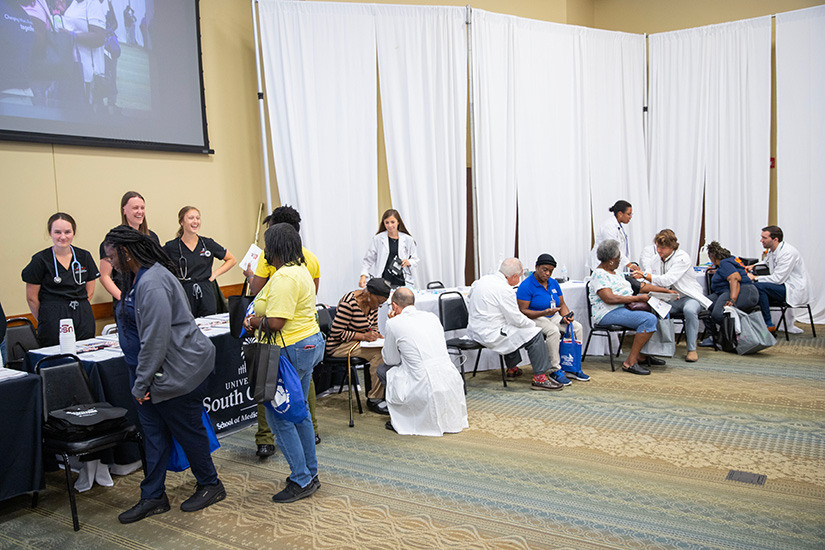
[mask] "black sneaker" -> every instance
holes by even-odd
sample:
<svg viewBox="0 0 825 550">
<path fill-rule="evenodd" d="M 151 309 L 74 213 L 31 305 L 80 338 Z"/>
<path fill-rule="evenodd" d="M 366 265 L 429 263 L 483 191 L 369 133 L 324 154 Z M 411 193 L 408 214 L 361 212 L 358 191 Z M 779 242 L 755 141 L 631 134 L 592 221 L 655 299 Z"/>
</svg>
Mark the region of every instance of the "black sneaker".
<svg viewBox="0 0 825 550">
<path fill-rule="evenodd" d="M 125 524 L 136 522 L 152 515 L 164 513 L 170 510 L 170 506 L 167 495 L 164 493 L 159 499 L 142 499 L 133 507 L 119 515 L 118 519 L 120 523 Z"/>
<path fill-rule="evenodd" d="M 210 485 L 202 485 L 198 484 L 195 493 L 189 498 L 181 504 L 180 509 L 185 512 L 192 512 L 200 510 L 222 500 L 226 497 L 226 493 L 221 481 L 219 479 L 216 484 Z"/>
<path fill-rule="evenodd" d="M 321 439 L 319 435 L 317 433 L 315 436 L 315 442 L 316 446 L 320 444 L 321 443 Z"/>
<path fill-rule="evenodd" d="M 318 476 L 319 475 L 317 475 L 312 478 L 311 483 L 312 484 L 316 485 L 316 490 L 320 488 L 321 486 Z M 290 482 L 290 478 L 288 475 L 286 479 L 285 478 L 285 483 L 289 483 Z"/>
<path fill-rule="evenodd" d="M 367 401 L 367 408 L 371 411 L 379 414 L 386 415 L 390 414 L 385 400 L 373 400 L 371 399 Z"/>
<path fill-rule="evenodd" d="M 273 455 L 276 449 L 275 445 L 271 444 L 258 444 L 256 454 L 258 457 L 265 458 Z"/>
<path fill-rule="evenodd" d="M 305 487 L 301 487 L 290 479 L 287 479 L 286 486 L 283 490 L 276 494 L 272 498 L 273 502 L 280 503 L 290 503 L 310 496 L 317 491 L 320 486 L 319 481 L 316 485 L 315 478 Z"/>
</svg>

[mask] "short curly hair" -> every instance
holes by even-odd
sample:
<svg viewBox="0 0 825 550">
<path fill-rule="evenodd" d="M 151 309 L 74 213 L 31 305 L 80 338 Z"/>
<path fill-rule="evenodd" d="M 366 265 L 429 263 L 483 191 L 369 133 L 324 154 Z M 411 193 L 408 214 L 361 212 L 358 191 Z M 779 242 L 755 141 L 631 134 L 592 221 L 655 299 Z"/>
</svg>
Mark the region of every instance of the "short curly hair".
<svg viewBox="0 0 825 550">
<path fill-rule="evenodd" d="M 731 252 L 723 247 L 720 243 L 716 241 L 712 241 L 708 246 L 707 251 L 708 255 L 711 260 L 721 261 L 732 256 Z"/>
<path fill-rule="evenodd" d="M 618 241 L 611 239 L 604 241 L 598 246 L 596 254 L 599 262 L 605 262 L 620 257 L 621 253 L 620 247 Z"/>
<path fill-rule="evenodd" d="M 659 231 L 654 238 L 654 243 L 658 246 L 675 250 L 679 249 L 679 243 L 674 231 L 670 229 L 664 229 Z"/>
</svg>

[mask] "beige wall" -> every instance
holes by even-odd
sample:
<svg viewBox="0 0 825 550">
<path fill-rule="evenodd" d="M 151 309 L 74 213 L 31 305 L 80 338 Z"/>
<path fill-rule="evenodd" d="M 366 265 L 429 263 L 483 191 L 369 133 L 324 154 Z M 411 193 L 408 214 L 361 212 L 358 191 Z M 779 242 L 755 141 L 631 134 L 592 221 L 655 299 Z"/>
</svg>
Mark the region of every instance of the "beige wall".
<svg viewBox="0 0 825 550">
<path fill-rule="evenodd" d="M 0 297 L 7 315 L 26 313 L 25 292 L 19 274 L 33 253 L 51 245 L 44 226 L 48 216 L 59 209 L 71 213 L 79 223 L 76 245 L 95 252 L 107 230 L 119 223 L 118 203 L 124 191 L 137 190 L 147 198 L 147 220 L 163 241 L 172 237 L 177 227 L 176 214 L 181 205 L 193 204 L 202 210 L 204 235 L 213 237 L 240 257 L 254 237 L 259 204 L 264 201 L 262 160 L 258 116 L 251 13 L 249 3 L 237 0 L 201 0 L 201 26 L 207 115 L 211 147 L 216 151 L 212 156 L 0 142 L 0 196 L 4 262 L 0 263 Z M 670 0 L 480 0 L 471 3 L 474 8 L 543 20 L 635 32 L 656 32 L 745 18 L 803 7 L 823 2 L 750 0 L 698 1 Z M 384 155 L 379 153 L 379 210 L 390 207 L 390 201 Z M 409 4 L 466 5 L 466 1 L 407 0 Z M 234 269 L 219 280 L 223 285 L 241 282 L 240 270 Z M 99 284 L 93 301 L 102 302 L 108 298 Z M 379 148 L 383 151 L 383 138 L 379 127 Z"/>
</svg>

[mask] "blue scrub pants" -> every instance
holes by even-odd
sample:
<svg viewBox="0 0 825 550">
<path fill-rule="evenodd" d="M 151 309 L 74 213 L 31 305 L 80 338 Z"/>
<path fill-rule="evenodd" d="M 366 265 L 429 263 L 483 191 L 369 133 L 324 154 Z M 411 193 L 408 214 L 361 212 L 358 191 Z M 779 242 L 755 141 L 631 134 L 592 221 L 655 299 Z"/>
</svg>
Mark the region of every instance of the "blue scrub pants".
<svg viewBox="0 0 825 550">
<path fill-rule="evenodd" d="M 317 473 L 317 462 L 315 444 L 315 433 L 310 415 L 296 424 L 284 419 L 270 408 L 266 407 L 266 418 L 277 444 L 292 470 L 289 479 L 303 488 L 309 484 Z M 296 343 L 282 348 L 281 354 L 287 357 L 293 365 L 300 379 L 304 398 L 307 398 L 314 367 L 323 359 L 325 344 L 320 332 Z"/>
<path fill-rule="evenodd" d="M 199 485 L 214 485 L 219 481 L 210 453 L 208 437 L 202 421 L 203 397 L 206 391 L 208 378 L 194 390 L 187 394 L 154 404 L 151 400 L 137 406 L 138 416 L 144 433 L 146 450 L 147 470 L 146 476 L 141 483 L 141 499 L 158 499 L 165 493 L 165 480 L 172 444 L 172 435 L 177 440 L 189 461 L 191 470 Z"/>
<path fill-rule="evenodd" d="M 767 282 L 760 282 L 758 281 L 754 283 L 759 292 L 759 305 L 766 324 L 769 327 L 773 326 L 770 310 L 770 305 L 780 305 L 786 302 L 786 289 L 784 284 L 778 284 Z"/>
</svg>

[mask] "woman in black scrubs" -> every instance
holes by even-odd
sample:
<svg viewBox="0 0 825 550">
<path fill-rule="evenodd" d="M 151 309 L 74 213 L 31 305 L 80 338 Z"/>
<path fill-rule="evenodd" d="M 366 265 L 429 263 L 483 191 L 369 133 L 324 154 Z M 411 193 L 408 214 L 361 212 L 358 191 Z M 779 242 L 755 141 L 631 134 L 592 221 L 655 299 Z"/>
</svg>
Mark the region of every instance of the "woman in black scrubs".
<svg viewBox="0 0 825 550">
<path fill-rule="evenodd" d="M 212 282 L 235 265 L 236 259 L 230 252 L 210 238 L 199 236 L 198 232 L 201 222 L 199 210 L 192 206 L 185 206 L 179 212 L 179 229 L 176 238 L 165 243 L 164 249 L 177 267 L 177 275 L 181 282 L 188 298 L 193 316 L 197 318 L 215 314 L 217 310 L 217 303 Z M 216 258 L 224 262 L 213 271 L 213 261 Z"/>
<path fill-rule="evenodd" d="M 72 246 L 76 225 L 74 219 L 67 213 L 56 213 L 49 218 L 47 227 L 54 245 L 34 255 L 22 272 L 22 278 L 26 285 L 26 298 L 32 314 L 38 322 L 37 335 L 39 343 L 44 347 L 59 344 L 59 324 L 61 319 L 72 318 L 77 340 L 92 338 L 95 333 L 95 322 L 89 299 L 93 294 L 96 280 L 100 275 L 92 256 L 88 251 Z"/>
</svg>

